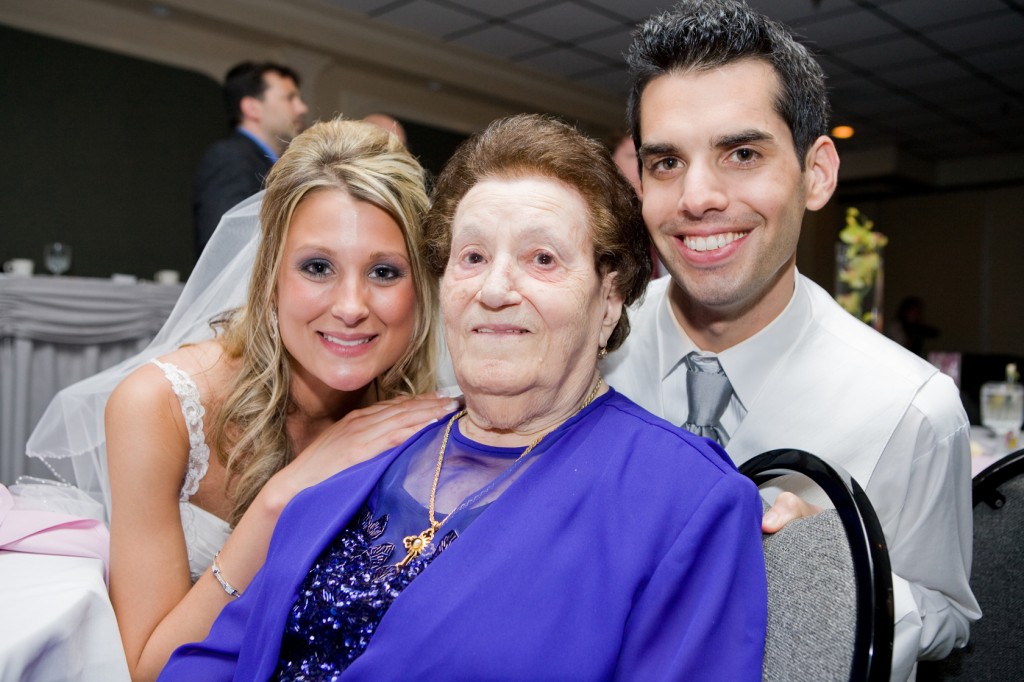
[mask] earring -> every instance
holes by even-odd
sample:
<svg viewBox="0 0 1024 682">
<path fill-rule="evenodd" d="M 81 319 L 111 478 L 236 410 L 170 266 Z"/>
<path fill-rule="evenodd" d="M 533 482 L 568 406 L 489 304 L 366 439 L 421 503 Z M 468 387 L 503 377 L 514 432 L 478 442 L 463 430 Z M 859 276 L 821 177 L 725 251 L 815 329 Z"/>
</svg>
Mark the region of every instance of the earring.
<svg viewBox="0 0 1024 682">
<path fill-rule="evenodd" d="M 600 346 L 597 355 L 597 359 L 601 360 L 607 357 L 608 351 L 606 346 Z"/>
<path fill-rule="evenodd" d="M 270 330 L 271 338 L 276 339 L 278 338 L 279 330 L 279 322 L 276 307 L 271 309 L 270 314 L 271 329 Z"/>
</svg>

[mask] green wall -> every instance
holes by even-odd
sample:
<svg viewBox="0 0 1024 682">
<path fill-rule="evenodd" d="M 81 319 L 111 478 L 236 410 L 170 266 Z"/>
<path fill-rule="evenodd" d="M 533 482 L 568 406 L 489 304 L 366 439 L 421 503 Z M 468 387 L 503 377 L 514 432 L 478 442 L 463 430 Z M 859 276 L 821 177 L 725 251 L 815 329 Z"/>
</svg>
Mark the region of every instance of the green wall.
<svg viewBox="0 0 1024 682">
<path fill-rule="evenodd" d="M 44 272 L 42 261 L 44 243 L 64 240 L 73 246 L 72 275 L 106 277 L 117 271 L 149 279 L 157 269 L 174 268 L 187 275 L 193 264 L 191 175 L 205 147 L 228 131 L 219 84 L 207 76 L 0 26 L 0 147 L 5 157 L 0 167 L 0 262 L 16 256 L 34 258 L 37 273 Z"/>
</svg>

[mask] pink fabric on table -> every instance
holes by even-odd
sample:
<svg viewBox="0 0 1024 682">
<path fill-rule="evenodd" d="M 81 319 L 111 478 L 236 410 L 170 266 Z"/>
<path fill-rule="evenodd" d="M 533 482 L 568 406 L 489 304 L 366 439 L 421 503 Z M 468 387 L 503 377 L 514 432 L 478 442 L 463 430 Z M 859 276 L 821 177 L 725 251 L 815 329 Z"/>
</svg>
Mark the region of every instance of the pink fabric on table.
<svg viewBox="0 0 1024 682">
<path fill-rule="evenodd" d="M 29 553 L 97 558 L 103 561 L 105 580 L 108 576 L 109 554 L 109 532 L 106 526 L 99 520 L 52 512 L 14 508 L 14 498 L 6 487 L 0 484 L 0 550 Z"/>
</svg>

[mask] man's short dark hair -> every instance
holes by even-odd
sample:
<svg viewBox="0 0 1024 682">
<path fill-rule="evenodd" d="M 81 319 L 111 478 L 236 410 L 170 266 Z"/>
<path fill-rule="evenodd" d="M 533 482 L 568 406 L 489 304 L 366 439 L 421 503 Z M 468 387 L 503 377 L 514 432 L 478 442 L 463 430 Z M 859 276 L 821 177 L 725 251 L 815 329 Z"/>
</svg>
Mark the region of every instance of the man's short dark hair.
<svg viewBox="0 0 1024 682">
<path fill-rule="evenodd" d="M 627 55 L 631 79 L 627 115 L 634 144 L 640 145 L 640 100 L 645 87 L 657 77 L 674 72 L 704 71 L 746 59 L 758 59 L 770 64 L 778 77 L 780 85 L 774 107 L 791 131 L 800 164 L 803 169 L 807 151 L 818 137 L 827 133 L 830 109 L 826 92 L 824 72 L 806 47 L 797 42 L 785 26 L 753 10 L 740 0 L 682 0 L 671 10 L 651 17 L 634 32 L 634 39 Z"/>
<path fill-rule="evenodd" d="M 290 78 L 298 87 L 301 80 L 295 71 L 286 66 L 270 62 L 243 62 L 231 68 L 226 75 L 224 87 L 225 105 L 232 127 L 237 126 L 242 120 L 241 102 L 244 97 L 262 98 L 267 86 L 264 76 L 267 72 L 275 73 L 284 78 Z"/>
</svg>

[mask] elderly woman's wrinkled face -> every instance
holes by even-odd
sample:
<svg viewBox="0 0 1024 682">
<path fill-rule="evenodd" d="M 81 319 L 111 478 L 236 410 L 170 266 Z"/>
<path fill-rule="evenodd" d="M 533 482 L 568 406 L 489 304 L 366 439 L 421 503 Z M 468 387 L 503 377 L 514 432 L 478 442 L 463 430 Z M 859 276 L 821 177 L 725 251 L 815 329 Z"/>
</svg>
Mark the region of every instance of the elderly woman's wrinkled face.
<svg viewBox="0 0 1024 682">
<path fill-rule="evenodd" d="M 621 313 L 621 298 L 612 287 L 614 272 L 601 277 L 596 273 L 587 206 L 578 192 L 555 180 L 538 176 L 516 179 L 488 179 L 475 185 L 460 202 L 453 219 L 451 250 L 441 289 L 446 338 L 458 379 L 468 398 L 475 394 L 517 396 L 532 392 L 540 402 L 585 391 L 593 381 L 598 349 L 605 344 Z"/>
</svg>

